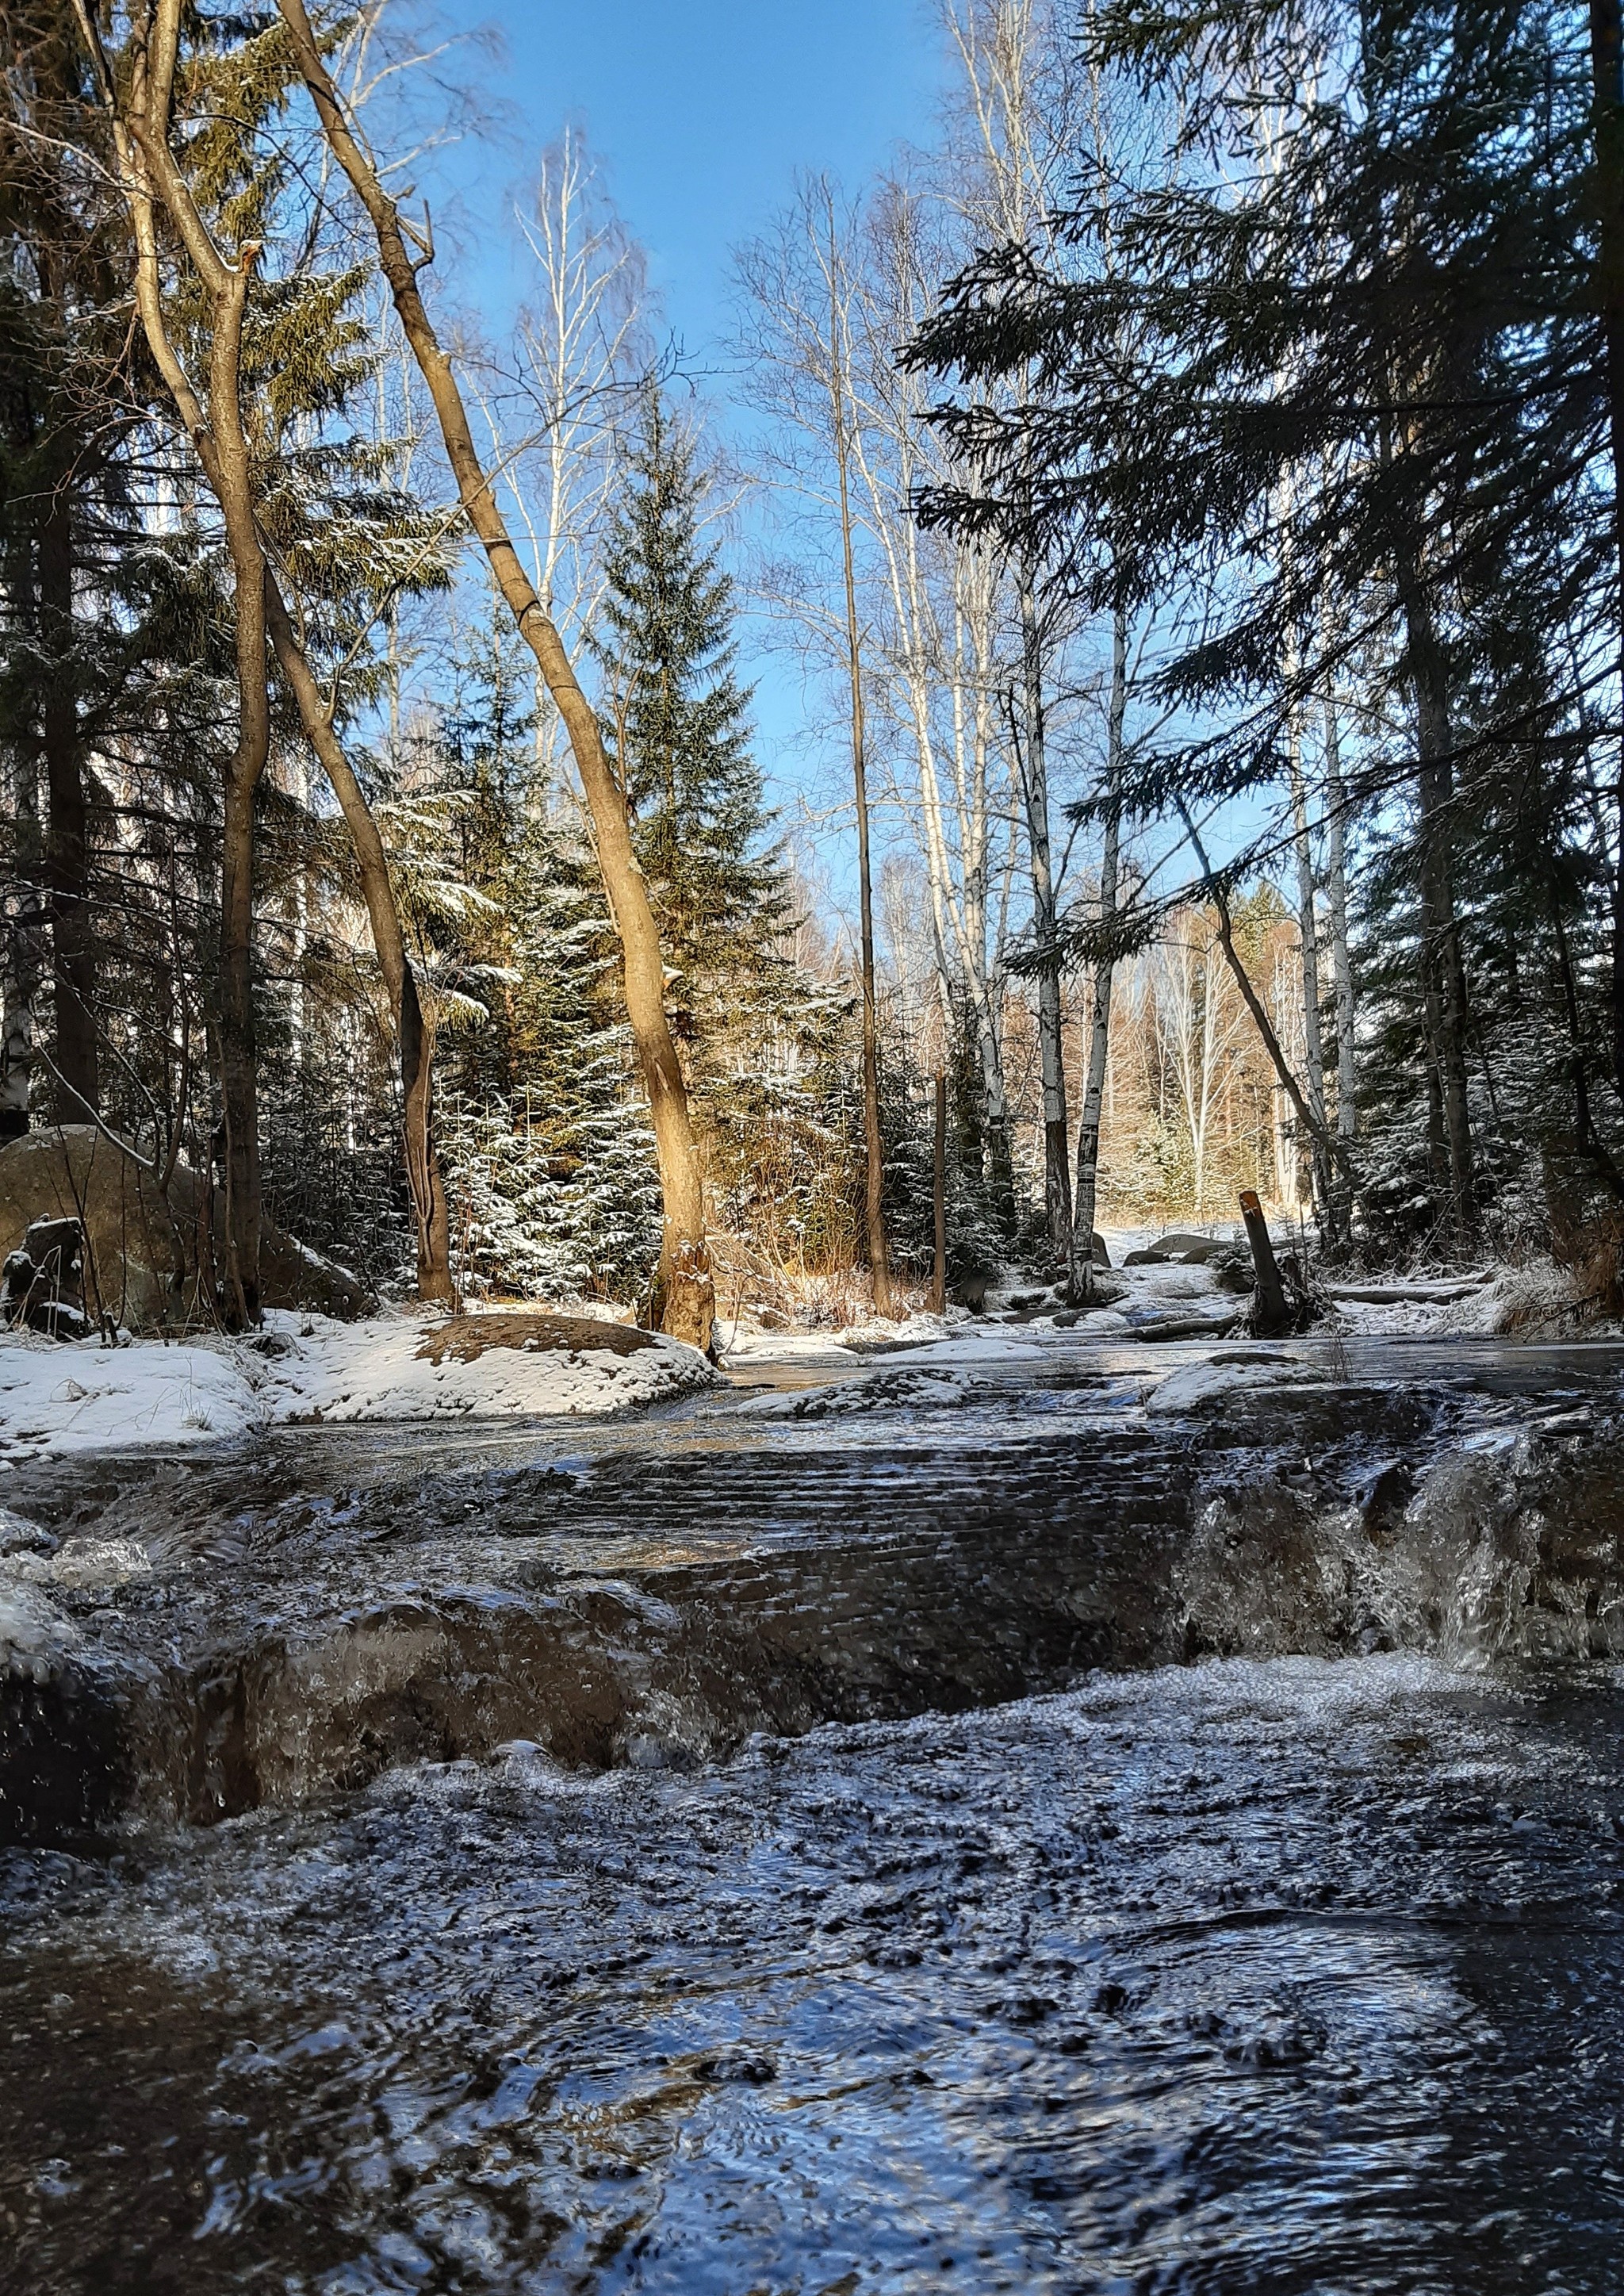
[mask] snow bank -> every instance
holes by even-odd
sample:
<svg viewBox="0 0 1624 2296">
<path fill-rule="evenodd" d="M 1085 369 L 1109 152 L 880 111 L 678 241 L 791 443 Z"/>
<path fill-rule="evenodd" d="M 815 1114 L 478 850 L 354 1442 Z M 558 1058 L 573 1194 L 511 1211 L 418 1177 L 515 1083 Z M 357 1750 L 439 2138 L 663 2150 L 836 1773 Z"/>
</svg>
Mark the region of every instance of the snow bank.
<svg viewBox="0 0 1624 2296">
<path fill-rule="evenodd" d="M 843 1367 L 868 1357 L 902 1349 L 915 1349 L 982 1330 L 963 1308 L 950 1307 L 943 1316 L 919 1309 L 897 1321 L 873 1320 L 835 1330 L 771 1329 L 742 1320 L 718 1318 L 716 1327 L 716 1346 L 726 1368 L 739 1371 L 760 1363 L 809 1369 Z"/>
<path fill-rule="evenodd" d="M 263 1416 L 247 1349 L 205 1343 L 170 1345 L 152 1339 L 119 1347 L 66 1345 L 40 1337 L 8 1333 L 0 1339 L 0 1458 L 141 1448 L 226 1439 L 247 1433 Z"/>
<path fill-rule="evenodd" d="M 1480 1279 L 1471 1289 L 1472 1274 L 1453 1283 L 1448 1279 L 1391 1283 L 1391 1297 L 1377 1302 L 1335 1298 L 1337 1316 L 1351 1330 L 1362 1334 L 1453 1337 L 1510 1337 L 1534 1341 L 1606 1336 L 1607 1328 L 1587 1319 L 1576 1307 L 1572 1275 L 1549 1262 L 1532 1262 L 1525 1266 L 1476 1272 Z"/>
<path fill-rule="evenodd" d="M 274 1310 L 253 1340 L 137 1341 L 116 1349 L 61 1344 L 30 1335 L 0 1335 L 0 1461 L 225 1441 L 276 1423 L 603 1414 L 649 1405 L 710 1384 L 717 1375 L 703 1357 L 681 1343 L 615 1324 L 535 1312 L 443 1318 L 408 1310 L 350 1324 Z"/>
</svg>

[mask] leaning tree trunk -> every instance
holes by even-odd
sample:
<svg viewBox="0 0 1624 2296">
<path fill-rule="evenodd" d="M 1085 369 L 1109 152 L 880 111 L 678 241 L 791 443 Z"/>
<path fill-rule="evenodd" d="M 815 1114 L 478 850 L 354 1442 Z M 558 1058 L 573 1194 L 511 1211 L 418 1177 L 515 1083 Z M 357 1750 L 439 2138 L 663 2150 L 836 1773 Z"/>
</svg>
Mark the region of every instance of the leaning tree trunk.
<svg viewBox="0 0 1624 2296">
<path fill-rule="evenodd" d="M 402 1098 L 405 1161 L 414 1212 L 419 1295 L 422 1300 L 450 1301 L 456 1296 L 451 1270 L 448 1210 L 434 1144 L 431 1050 L 384 848 L 373 814 L 344 750 L 273 576 L 267 575 L 270 634 L 284 678 L 293 694 L 305 731 L 330 781 L 349 831 L 396 1035 Z"/>
<path fill-rule="evenodd" d="M 609 764 L 596 716 L 578 684 L 561 638 L 522 567 L 475 445 L 458 384 L 422 299 L 415 276 L 431 252 L 413 259 L 397 207 L 355 135 L 320 53 L 303 0 L 278 0 L 279 9 L 329 147 L 366 210 L 376 237 L 381 267 L 408 345 L 428 387 L 465 515 L 487 554 L 496 583 L 521 636 L 533 653 L 569 735 L 591 819 L 606 897 L 622 947 L 627 1013 L 647 1093 L 660 1164 L 663 1205 L 662 1250 L 652 1306 L 653 1317 L 665 1330 L 702 1349 L 709 1345 L 714 1313 L 714 1289 L 706 1241 L 702 1176 L 681 1068 L 665 1010 L 663 956 L 647 889 L 636 857 L 625 801 Z"/>
<path fill-rule="evenodd" d="M 1293 1111 L 1300 1141 L 1305 1139 L 1321 1147 L 1342 1171 L 1351 1197 L 1360 1194 L 1361 1184 L 1348 1144 L 1332 1136 L 1316 1117 L 1298 1084 L 1263 1003 L 1251 982 L 1234 939 L 1233 919 L 1224 888 L 1213 869 L 1187 805 L 1177 796 L 1174 801 L 1202 875 L 1204 890 L 1218 915 L 1219 945 L 1225 962 L 1257 1030 L 1284 1095 Z"/>
<path fill-rule="evenodd" d="M 1115 963 L 1107 947 L 1095 957 L 1088 1063 L 1078 1137 L 1076 1192 L 1070 1244 L 1070 1292 L 1074 1303 L 1087 1306 L 1094 1292 L 1093 1239 L 1096 1216 L 1101 1123 L 1109 1053 L 1109 1037 Z M 1109 934 L 1116 918 L 1119 887 L 1122 777 L 1127 682 L 1127 617 L 1120 606 L 1113 615 L 1111 680 L 1109 703 L 1106 791 L 1100 894 L 1102 931 Z"/>
</svg>

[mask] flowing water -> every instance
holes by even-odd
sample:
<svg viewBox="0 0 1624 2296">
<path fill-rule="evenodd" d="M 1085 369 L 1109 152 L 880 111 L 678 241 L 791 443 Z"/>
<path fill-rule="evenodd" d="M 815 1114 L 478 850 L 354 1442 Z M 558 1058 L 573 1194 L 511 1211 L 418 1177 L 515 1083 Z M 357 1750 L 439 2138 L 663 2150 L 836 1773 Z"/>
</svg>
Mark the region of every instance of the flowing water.
<svg viewBox="0 0 1624 2296">
<path fill-rule="evenodd" d="M 234 1459 L 79 1468 L 5 1494 L 62 1543 L 24 1582 L 62 1635 L 8 1707 L 12 1848 L 0 1859 L 0 2286 L 26 2290 L 890 2292 L 1614 2292 L 1624 2270 L 1624 1452 L 1616 1351 L 1275 1351 L 1306 1384 L 1238 1390 L 1186 1414 L 1144 1409 L 1147 1358 L 1060 1343 L 1013 1366 L 889 1364 L 834 1389 L 719 1397 L 634 1430 L 332 1433 Z"/>
</svg>

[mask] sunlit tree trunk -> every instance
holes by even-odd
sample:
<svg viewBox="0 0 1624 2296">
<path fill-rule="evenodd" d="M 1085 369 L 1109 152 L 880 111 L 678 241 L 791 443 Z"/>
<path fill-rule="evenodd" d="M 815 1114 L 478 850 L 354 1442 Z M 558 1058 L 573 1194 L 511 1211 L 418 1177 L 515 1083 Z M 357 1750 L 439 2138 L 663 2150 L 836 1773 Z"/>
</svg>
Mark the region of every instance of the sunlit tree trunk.
<svg viewBox="0 0 1624 2296">
<path fill-rule="evenodd" d="M 220 1163 L 226 1196 L 225 1316 L 238 1326 L 259 1322 L 260 1187 L 257 1044 L 253 990 L 253 879 L 256 797 L 270 750 L 270 701 L 264 568 L 254 517 L 250 455 L 241 407 L 241 343 L 258 246 L 246 242 L 227 262 L 201 218 L 170 149 L 170 115 L 180 37 L 182 0 L 162 0 L 139 16 L 131 36 L 131 75 L 124 98 L 118 97 L 87 6 L 81 0 L 80 24 L 112 114 L 122 177 L 137 236 L 137 301 L 149 344 L 193 438 L 221 508 L 232 570 L 237 716 L 235 744 L 223 766 L 224 801 L 220 840 L 220 937 L 217 1050 L 222 1114 Z M 207 414 L 171 350 L 162 322 L 153 202 L 161 201 L 205 292 L 209 380 Z"/>
<path fill-rule="evenodd" d="M 627 1013 L 647 1093 L 662 1183 L 662 1250 L 651 1306 L 651 1317 L 668 1332 L 702 1349 L 709 1346 L 714 1314 L 714 1289 L 706 1238 L 702 1172 L 688 1108 L 686 1087 L 665 1009 L 664 964 L 648 891 L 635 854 L 624 798 L 611 769 L 595 712 L 583 693 L 559 634 L 522 567 L 473 440 L 461 390 L 421 297 L 416 277 L 430 251 L 413 258 L 397 206 L 354 135 L 323 60 L 301 0 L 277 0 L 330 149 L 355 190 L 373 226 L 382 269 L 407 340 L 434 405 L 448 460 L 468 521 L 487 553 L 498 589 L 535 658 L 569 735 L 592 823 L 598 863 L 622 949 Z"/>
<path fill-rule="evenodd" d="M 891 1311 L 889 1256 L 882 1203 L 883 1152 L 879 1102 L 878 1043 L 865 728 L 849 489 L 849 462 L 839 309 L 834 295 L 834 249 L 831 246 L 831 338 L 830 382 L 844 586 L 853 778 L 857 840 L 862 1014 L 862 1056 L 865 1145 L 865 1233 L 877 1315 L 887 1316 Z"/>
</svg>

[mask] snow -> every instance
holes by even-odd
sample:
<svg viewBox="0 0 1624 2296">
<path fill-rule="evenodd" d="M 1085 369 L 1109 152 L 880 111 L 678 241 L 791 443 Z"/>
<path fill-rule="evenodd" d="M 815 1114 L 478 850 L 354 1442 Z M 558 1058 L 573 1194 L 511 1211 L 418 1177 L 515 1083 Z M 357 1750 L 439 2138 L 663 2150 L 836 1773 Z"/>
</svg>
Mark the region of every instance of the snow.
<svg viewBox="0 0 1624 2296">
<path fill-rule="evenodd" d="M 350 1323 L 271 1310 L 258 1341 L 208 1337 L 171 1344 L 148 1339 L 111 1347 L 59 1343 L 31 1334 L 0 1334 L 0 1464 L 45 1456 L 226 1442 L 273 1425 L 308 1422 L 508 1418 L 516 1416 L 599 1415 L 652 1404 L 711 1383 L 717 1375 L 698 1351 L 661 1337 L 626 1353 L 622 1334 L 599 1347 L 582 1342 L 576 1324 L 567 1348 L 489 1343 L 472 1357 L 434 1346 L 444 1317 L 405 1310 Z"/>
<path fill-rule="evenodd" d="M 1362 1335 L 1400 1335 L 1481 1338 L 1511 1335 L 1536 1341 L 1605 1337 L 1605 1329 L 1575 1313 L 1573 1283 L 1568 1273 L 1546 1261 L 1523 1266 L 1472 1271 L 1478 1280 L 1471 1290 L 1459 1289 L 1470 1277 L 1456 1278 L 1451 1286 L 1439 1280 L 1392 1284 L 1392 1298 L 1376 1303 L 1335 1300 L 1336 1316 L 1349 1331 Z"/>
<path fill-rule="evenodd" d="M 60 1343 L 37 1335 L 8 1333 L 0 1339 L 0 1458 L 177 1445 L 241 1436 L 262 1418 L 247 1352 L 226 1343 L 166 1345 L 157 1340 L 116 1347 Z"/>
<path fill-rule="evenodd" d="M 1227 1357 L 1205 1360 L 1180 1365 L 1161 1381 L 1147 1398 L 1146 1408 L 1152 1414 L 1182 1414 L 1219 1405 L 1238 1395 L 1256 1393 L 1261 1388 L 1300 1384 L 1315 1376 L 1312 1370 L 1294 1362 L 1248 1355 L 1244 1357 Z"/>
</svg>

